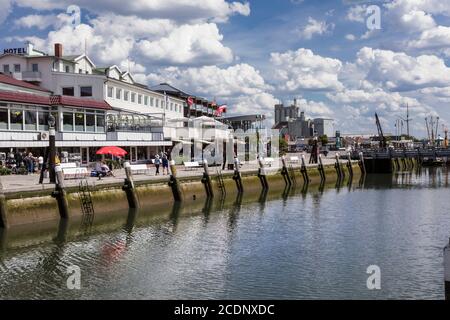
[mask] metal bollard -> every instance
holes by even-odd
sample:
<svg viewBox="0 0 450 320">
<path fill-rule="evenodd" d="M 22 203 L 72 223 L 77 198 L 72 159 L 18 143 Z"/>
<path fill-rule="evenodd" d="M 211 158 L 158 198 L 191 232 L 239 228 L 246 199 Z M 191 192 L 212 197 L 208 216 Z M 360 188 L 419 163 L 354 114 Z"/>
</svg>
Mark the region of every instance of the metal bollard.
<svg viewBox="0 0 450 320">
<path fill-rule="evenodd" d="M 292 186 L 292 180 L 290 176 L 286 161 L 286 157 L 284 156 L 282 156 L 282 169 L 281 173 L 284 179 L 287 186 Z"/>
<path fill-rule="evenodd" d="M 58 204 L 58 207 L 61 219 L 68 219 L 69 217 L 69 211 L 68 206 L 67 193 L 65 189 L 64 177 L 62 169 L 60 166 L 55 166 L 56 181 L 55 190 L 51 193 L 52 197 L 56 199 Z"/>
<path fill-rule="evenodd" d="M 181 192 L 177 179 L 177 172 L 174 160 L 171 160 L 170 163 L 171 177 L 170 175 L 169 186 L 171 187 L 174 198 L 175 201 L 178 202 L 182 201 L 182 197 Z"/>
<path fill-rule="evenodd" d="M 210 177 L 208 163 L 206 159 L 204 160 L 203 161 L 203 165 L 204 171 L 202 180 L 201 180 L 205 187 L 205 190 L 208 198 L 214 197 L 214 193 L 213 191 L 211 179 Z"/>
<path fill-rule="evenodd" d="M 241 174 L 240 171 L 240 163 L 238 158 L 235 158 L 234 163 L 234 171 L 233 180 L 235 180 L 238 192 L 238 193 L 242 193 L 244 191 Z"/>
<path fill-rule="evenodd" d="M 450 302 L 450 239 L 449 242 L 445 248 L 444 249 L 444 271 L 445 289 L 445 299 Z"/>
<path fill-rule="evenodd" d="M 261 182 L 261 183 L 263 190 L 267 190 L 269 187 L 267 180 L 266 173 L 264 166 L 264 164 L 261 158 L 259 158 L 258 161 L 260 167 L 258 172 L 258 176 Z"/>
<path fill-rule="evenodd" d="M 127 199 L 129 204 L 129 208 L 134 209 L 140 208 L 139 207 L 139 200 L 136 193 L 134 182 L 131 170 L 131 166 L 129 162 L 125 162 L 124 165 L 126 176 L 122 190 L 126 191 Z"/>
</svg>

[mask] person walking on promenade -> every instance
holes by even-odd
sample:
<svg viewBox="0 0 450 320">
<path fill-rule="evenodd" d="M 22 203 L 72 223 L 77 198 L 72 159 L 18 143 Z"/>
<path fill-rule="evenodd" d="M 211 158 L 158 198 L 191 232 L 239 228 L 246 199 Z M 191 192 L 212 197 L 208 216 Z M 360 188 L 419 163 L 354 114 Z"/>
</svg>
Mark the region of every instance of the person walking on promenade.
<svg viewBox="0 0 450 320">
<path fill-rule="evenodd" d="M 154 162 L 156 169 L 156 174 L 154 175 L 159 175 L 160 173 L 159 169 L 160 171 L 161 160 L 159 155 L 157 154 L 155 157 L 155 162 Z"/>
<path fill-rule="evenodd" d="M 169 162 L 167 154 L 164 152 L 163 151 L 162 158 L 162 163 L 163 171 L 163 175 L 167 174 L 166 173 L 166 171 L 168 176 L 169 172 Z"/>
<path fill-rule="evenodd" d="M 38 158 L 38 170 L 41 171 L 42 171 L 43 167 L 43 165 L 44 159 L 42 155 L 41 154 Z"/>
</svg>

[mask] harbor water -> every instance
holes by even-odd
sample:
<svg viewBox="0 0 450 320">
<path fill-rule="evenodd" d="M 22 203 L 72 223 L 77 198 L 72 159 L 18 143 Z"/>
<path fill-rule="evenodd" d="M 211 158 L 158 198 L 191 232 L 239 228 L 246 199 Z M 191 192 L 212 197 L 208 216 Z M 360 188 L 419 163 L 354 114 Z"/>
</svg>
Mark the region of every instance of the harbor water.
<svg viewBox="0 0 450 320">
<path fill-rule="evenodd" d="M 444 299 L 443 262 L 443 249 L 450 235 L 450 211 L 448 173 L 446 168 L 424 169 L 419 173 L 404 173 L 368 176 L 363 182 L 354 181 L 350 186 L 302 189 L 300 186 L 276 197 L 260 196 L 259 201 L 245 202 L 246 196 L 222 203 L 218 200 L 190 208 L 176 206 L 165 211 L 128 213 L 128 219 L 120 219 L 113 227 L 99 226 L 82 230 L 73 221 L 69 227 L 59 224 L 32 237 L 27 230 L 9 230 L 0 237 L 0 299 L 318 299 Z M 381 290 L 369 290 L 367 286 L 367 268 L 372 265 L 380 266 L 381 274 Z M 80 269 L 80 289 L 69 290 L 67 282 L 71 265 Z"/>
</svg>

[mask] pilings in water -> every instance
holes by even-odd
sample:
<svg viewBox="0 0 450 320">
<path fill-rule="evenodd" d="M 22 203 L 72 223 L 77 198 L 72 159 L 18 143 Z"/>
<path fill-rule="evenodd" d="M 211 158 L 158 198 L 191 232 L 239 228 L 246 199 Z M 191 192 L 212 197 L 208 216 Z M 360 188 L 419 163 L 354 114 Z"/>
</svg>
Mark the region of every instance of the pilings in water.
<svg viewBox="0 0 450 320">
<path fill-rule="evenodd" d="M 445 289 L 445 299 L 450 302 L 450 239 L 449 242 L 445 248 L 444 249 L 444 271 Z"/>
<path fill-rule="evenodd" d="M 349 174 L 350 180 L 354 179 L 353 178 L 354 173 L 353 172 L 353 167 L 351 158 L 351 154 L 352 153 L 348 152 L 347 157 L 347 167 Z"/>
<path fill-rule="evenodd" d="M 204 170 L 203 177 L 201 181 L 204 184 L 207 197 L 210 198 L 214 197 L 214 194 L 212 186 L 211 178 L 209 173 L 209 169 L 207 159 L 203 160 L 203 166 Z"/>
<path fill-rule="evenodd" d="M 68 219 L 69 217 L 69 209 L 67 197 L 67 193 L 65 189 L 64 177 L 61 166 L 55 166 L 56 182 L 55 189 L 52 193 L 52 197 L 56 199 L 58 204 L 58 207 L 61 219 Z"/>
<path fill-rule="evenodd" d="M 335 166 L 336 174 L 337 172 L 338 181 L 341 181 L 345 179 L 345 174 L 341 166 L 340 161 L 340 157 L 339 153 L 336 153 L 335 160 L 336 158 Z"/>
<path fill-rule="evenodd" d="M 138 209 L 140 205 L 139 204 L 139 200 L 136 192 L 133 178 L 131 170 L 131 166 L 129 162 L 125 162 L 124 167 L 126 175 L 126 176 L 122 190 L 126 191 L 127 199 L 129 204 L 129 208 L 134 209 Z"/>
<path fill-rule="evenodd" d="M 360 168 L 362 174 L 364 175 L 368 172 L 366 170 L 364 157 L 362 152 L 360 152 L 359 155 L 359 160 L 358 164 Z"/>
<path fill-rule="evenodd" d="M 292 186 L 293 183 L 289 171 L 287 164 L 286 157 L 284 156 L 283 155 L 281 159 L 282 161 L 282 169 L 281 173 L 283 177 L 286 184 L 286 186 Z"/>
<path fill-rule="evenodd" d="M 178 202 L 182 201 L 182 196 L 179 184 L 177 178 L 177 170 L 176 168 L 175 161 L 171 159 L 170 164 L 171 175 L 170 177 L 169 184 L 167 184 L 171 187 L 173 195 L 175 201 Z"/>
<path fill-rule="evenodd" d="M 322 160 L 322 155 L 320 154 L 318 158 L 319 161 L 318 168 L 321 179 L 321 184 L 323 184 L 326 180 L 326 176 Z"/>
<path fill-rule="evenodd" d="M 301 157 L 301 173 L 304 180 L 304 185 L 308 185 L 310 182 L 310 178 L 309 178 L 307 169 L 306 164 L 305 156 L 303 154 Z"/>
<path fill-rule="evenodd" d="M 258 160 L 259 165 L 258 176 L 260 180 L 262 187 L 263 190 L 267 190 L 269 189 L 268 180 L 267 182 L 266 172 L 262 158 L 260 157 Z"/>
<path fill-rule="evenodd" d="M 233 180 L 235 181 L 237 189 L 239 194 L 243 193 L 244 190 L 242 181 L 242 177 L 240 171 L 240 163 L 238 158 L 235 158 L 234 163 L 234 171 Z"/>
</svg>

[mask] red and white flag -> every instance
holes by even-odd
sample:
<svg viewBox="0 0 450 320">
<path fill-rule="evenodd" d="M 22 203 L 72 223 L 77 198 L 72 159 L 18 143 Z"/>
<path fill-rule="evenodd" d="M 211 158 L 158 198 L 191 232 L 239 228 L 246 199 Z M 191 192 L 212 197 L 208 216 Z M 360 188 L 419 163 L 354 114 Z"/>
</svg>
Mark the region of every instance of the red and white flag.
<svg viewBox="0 0 450 320">
<path fill-rule="evenodd" d="M 187 103 L 189 107 L 190 106 L 194 104 L 194 101 L 192 97 L 190 97 L 187 99 Z"/>
<path fill-rule="evenodd" d="M 215 116 L 219 116 L 218 117 L 222 116 L 223 113 L 226 113 L 227 109 L 227 105 L 222 105 L 220 106 L 219 106 L 215 112 Z"/>
</svg>

